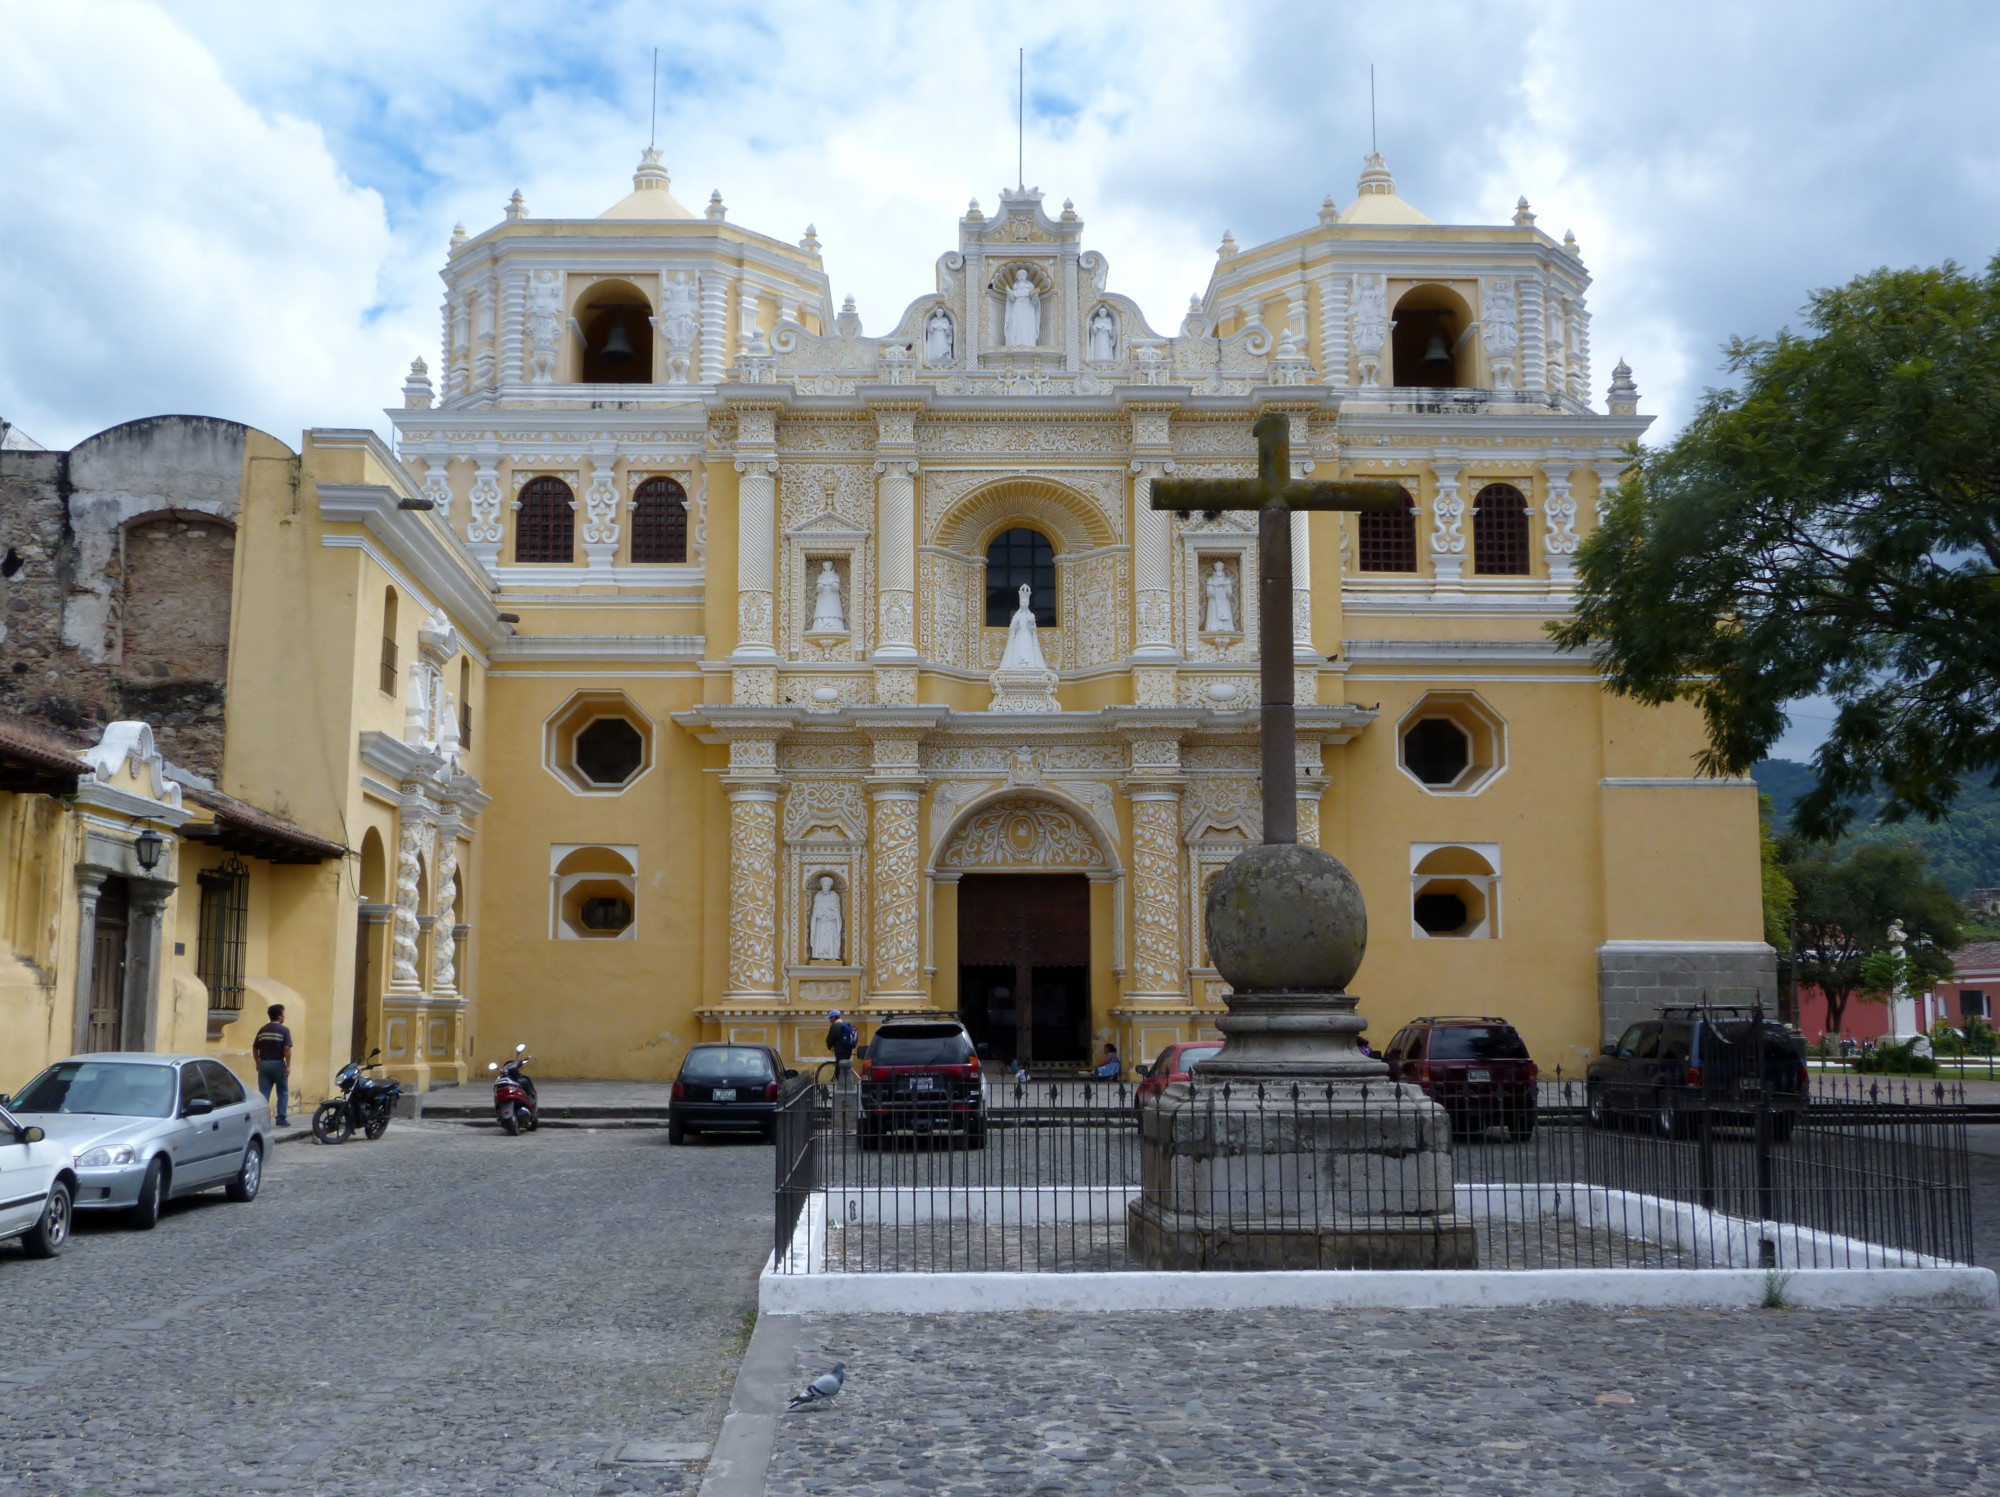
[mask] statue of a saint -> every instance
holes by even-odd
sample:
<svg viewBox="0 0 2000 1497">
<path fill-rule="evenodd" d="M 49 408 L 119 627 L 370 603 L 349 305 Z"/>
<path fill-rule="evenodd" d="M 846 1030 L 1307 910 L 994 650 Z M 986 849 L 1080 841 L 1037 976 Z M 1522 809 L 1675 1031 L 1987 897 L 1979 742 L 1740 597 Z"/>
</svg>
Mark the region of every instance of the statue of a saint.
<svg viewBox="0 0 2000 1497">
<path fill-rule="evenodd" d="M 1236 632 L 1233 602 L 1233 586 L 1222 561 L 1215 561 L 1211 574 L 1204 581 L 1207 598 L 1207 607 L 1203 629 L 1208 632 Z"/>
<path fill-rule="evenodd" d="M 842 954 L 843 921 L 840 896 L 832 876 L 823 874 L 818 881 L 818 891 L 813 895 L 809 928 L 809 957 L 815 961 L 839 962 Z"/>
<path fill-rule="evenodd" d="M 842 604 L 840 579 L 831 561 L 823 561 L 821 571 L 816 580 L 816 602 L 810 632 L 846 632 L 847 628 Z"/>
<path fill-rule="evenodd" d="M 928 364 L 938 366 L 950 364 L 954 353 L 954 329 L 950 314 L 941 307 L 933 309 L 926 320 L 925 329 L 925 359 Z"/>
<path fill-rule="evenodd" d="M 1034 347 L 1039 342 L 1039 297 L 1033 282 L 1025 269 L 1017 269 L 1012 284 L 1008 287 L 1004 324 L 1004 342 L 1007 347 Z"/>
<path fill-rule="evenodd" d="M 1109 307 L 1101 305 L 1092 313 L 1088 327 L 1088 339 L 1089 359 L 1097 363 L 1107 363 L 1115 360 L 1117 353 L 1117 319 Z"/>
<path fill-rule="evenodd" d="M 1003 671 L 1020 670 L 1046 670 L 1047 666 L 1039 646 L 1036 621 L 1030 604 L 1031 588 L 1025 584 L 1019 588 L 1020 606 L 1011 619 L 1005 652 L 999 668 Z"/>
</svg>

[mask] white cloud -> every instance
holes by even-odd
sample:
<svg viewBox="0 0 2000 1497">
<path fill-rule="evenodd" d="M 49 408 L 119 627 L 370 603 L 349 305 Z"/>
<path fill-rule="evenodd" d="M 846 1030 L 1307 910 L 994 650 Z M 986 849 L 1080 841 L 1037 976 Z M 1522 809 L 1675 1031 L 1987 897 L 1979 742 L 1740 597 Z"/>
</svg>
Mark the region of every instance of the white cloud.
<svg viewBox="0 0 2000 1497">
<path fill-rule="evenodd" d="M 622 195 L 644 134 L 650 49 L 662 47 L 661 139 L 681 198 L 697 206 L 720 186 L 735 221 L 790 239 L 817 225 L 836 297 L 853 291 L 869 329 L 880 329 L 926 288 L 970 195 L 987 202 L 1014 177 L 1014 48 L 1029 52 L 1028 181 L 1075 202 L 1113 277 L 1164 329 L 1206 281 L 1224 227 L 1246 245 L 1309 225 L 1322 193 L 1349 199 L 1368 134 L 1367 63 L 1379 64 L 1382 140 L 1406 197 L 1445 222 L 1503 222 L 1524 191 L 1555 235 L 1574 227 L 1592 271 L 1597 396 L 1623 353 L 1667 431 L 1717 375 L 1720 341 L 1792 321 L 1807 291 L 1883 263 L 1985 259 L 2000 236 L 2000 105 L 1990 87 L 2000 34 L 1989 6 L 1946 0 L 1909 15 L 1830 0 L 1664 7 L 1408 5 L 1348 15 L 1319 4 L 955 5 L 784 0 L 723 10 L 636 0 L 554 8 L 528 0 L 315 4 L 54 7 L 0 2 L 11 43 L 0 55 L 0 136 L 16 146 L 10 227 L 0 244 L 0 411 L 51 443 L 156 409 L 201 409 L 293 433 L 304 422 L 380 425 L 410 355 L 434 349 L 439 267 L 452 222 L 483 229 L 518 185 L 538 215 L 591 215 Z"/>
<path fill-rule="evenodd" d="M 291 442 L 309 421 L 365 416 L 355 397 L 378 383 L 384 348 L 405 344 L 378 325 L 379 276 L 391 242 L 380 195 L 346 181 L 315 124 L 245 104 L 205 49 L 153 6 L 119 3 L 82 9 L 33 5 L 8 9 L 9 44 L 0 50 L 0 137 L 9 141 L 7 230 L 0 238 L 0 325 L 8 330 L 0 370 L 0 409 L 47 445 L 68 445 L 106 424 L 166 409 L 244 418 Z"/>
</svg>

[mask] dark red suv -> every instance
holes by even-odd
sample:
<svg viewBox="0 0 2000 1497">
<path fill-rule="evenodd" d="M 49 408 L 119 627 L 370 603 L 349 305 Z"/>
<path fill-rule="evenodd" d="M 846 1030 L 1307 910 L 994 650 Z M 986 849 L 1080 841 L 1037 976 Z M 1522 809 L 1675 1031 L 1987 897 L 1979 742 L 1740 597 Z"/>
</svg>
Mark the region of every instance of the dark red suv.
<svg viewBox="0 0 2000 1497">
<path fill-rule="evenodd" d="M 1502 1124 L 1515 1139 L 1532 1137 L 1536 1124 L 1537 1068 L 1519 1034 L 1504 1018 L 1440 1016 L 1417 1019 L 1397 1032 L 1383 1052 L 1392 1080 L 1415 1084 L 1448 1112 L 1455 1128 L 1470 1131 Z"/>
</svg>

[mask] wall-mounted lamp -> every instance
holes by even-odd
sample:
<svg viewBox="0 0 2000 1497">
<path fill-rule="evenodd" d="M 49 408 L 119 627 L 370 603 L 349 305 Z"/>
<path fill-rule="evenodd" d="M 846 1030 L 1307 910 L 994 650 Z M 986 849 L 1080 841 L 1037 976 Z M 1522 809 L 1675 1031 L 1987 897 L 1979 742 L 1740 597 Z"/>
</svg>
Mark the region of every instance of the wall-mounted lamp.
<svg viewBox="0 0 2000 1497">
<path fill-rule="evenodd" d="M 155 830 L 148 828 L 139 834 L 135 840 L 135 853 L 140 867 L 147 873 L 153 872 L 159 864 L 165 848 L 165 839 Z"/>
<path fill-rule="evenodd" d="M 518 624 L 521 616 L 515 613 L 502 612 L 497 614 L 497 621 L 506 624 Z"/>
<path fill-rule="evenodd" d="M 398 501 L 398 510 L 413 511 L 431 511 L 435 509 L 435 501 L 429 498 L 403 498 Z"/>
</svg>

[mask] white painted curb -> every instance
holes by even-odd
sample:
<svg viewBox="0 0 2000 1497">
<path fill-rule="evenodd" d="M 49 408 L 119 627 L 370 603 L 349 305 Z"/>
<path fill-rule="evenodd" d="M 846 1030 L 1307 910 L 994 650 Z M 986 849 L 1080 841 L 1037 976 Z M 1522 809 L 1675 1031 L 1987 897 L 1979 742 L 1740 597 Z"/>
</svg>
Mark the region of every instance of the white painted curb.
<svg viewBox="0 0 2000 1497">
<path fill-rule="evenodd" d="M 1562 1305 L 1659 1308 L 1746 1308 L 1762 1304 L 1770 1275 L 1757 1269 L 1355 1270 L 1248 1272 L 912 1273 L 774 1273 L 768 1261 L 760 1280 L 760 1313 L 771 1315 L 890 1313 L 1117 1312 L 1160 1310 L 1289 1309 L 1470 1309 Z M 1913 1307 L 2000 1308 L 2000 1278 L 1983 1268 L 1796 1269 L 1781 1274 L 1786 1302 L 1801 1309 Z"/>
</svg>

